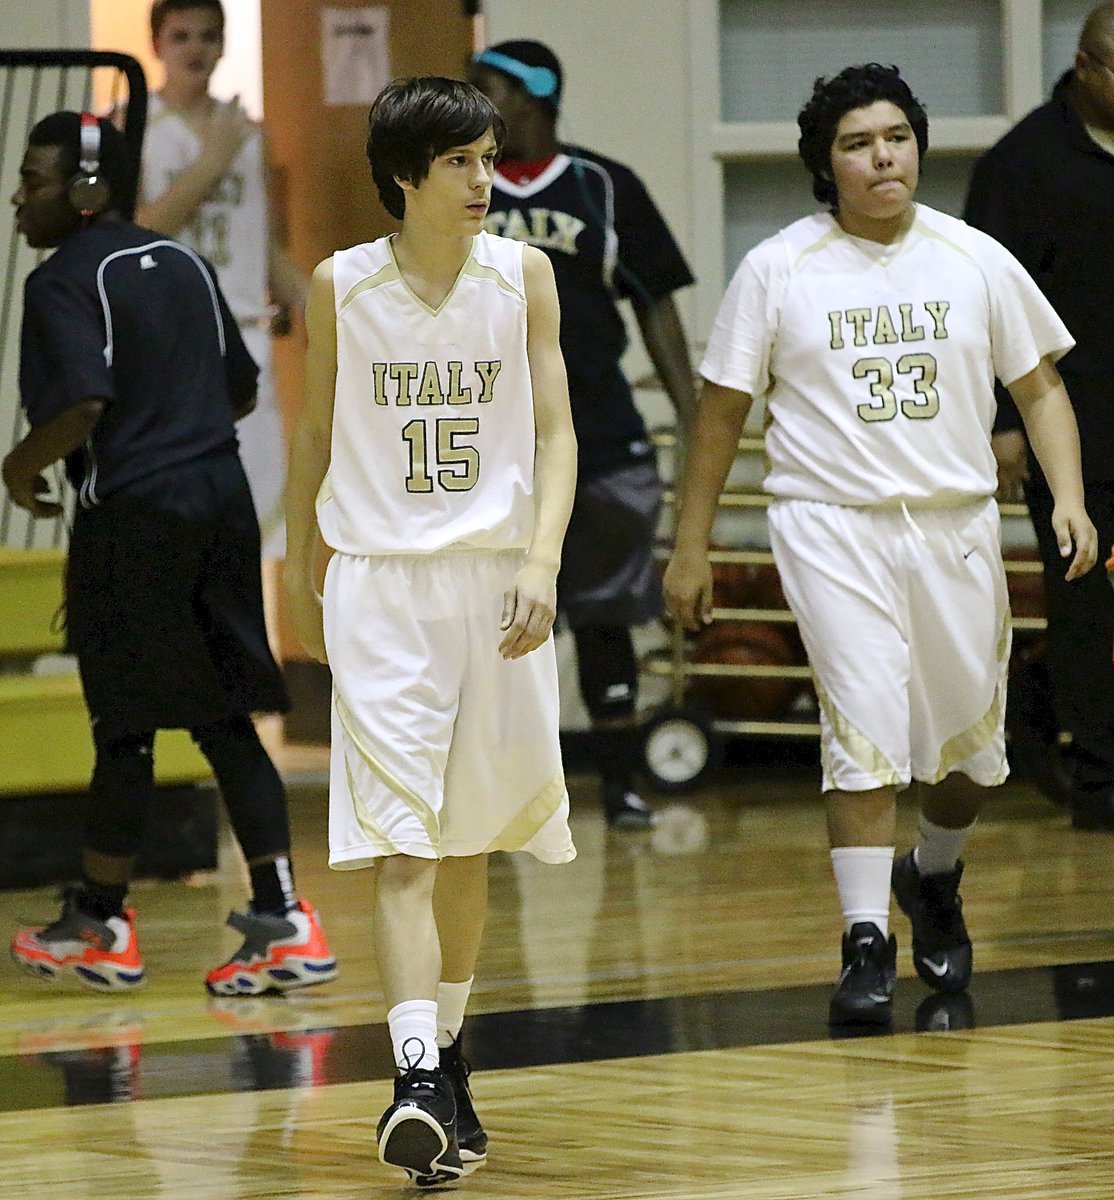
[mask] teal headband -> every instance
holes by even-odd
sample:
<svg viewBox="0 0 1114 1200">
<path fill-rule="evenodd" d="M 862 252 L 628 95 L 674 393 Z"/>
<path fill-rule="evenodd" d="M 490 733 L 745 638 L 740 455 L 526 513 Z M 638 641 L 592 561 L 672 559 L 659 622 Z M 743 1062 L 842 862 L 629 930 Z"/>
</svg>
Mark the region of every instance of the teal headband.
<svg viewBox="0 0 1114 1200">
<path fill-rule="evenodd" d="M 531 66 L 509 56 L 493 50 L 486 50 L 475 56 L 476 64 L 487 65 L 511 75 L 522 83 L 530 95 L 540 99 L 552 100 L 558 89 L 557 75 L 550 68 L 539 66 Z"/>
</svg>

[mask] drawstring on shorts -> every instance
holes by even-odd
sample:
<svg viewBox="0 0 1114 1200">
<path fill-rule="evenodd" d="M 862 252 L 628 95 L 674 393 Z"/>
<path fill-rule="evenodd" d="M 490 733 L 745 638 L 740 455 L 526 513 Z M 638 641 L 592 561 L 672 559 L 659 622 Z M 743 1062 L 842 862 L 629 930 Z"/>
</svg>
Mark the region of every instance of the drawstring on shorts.
<svg viewBox="0 0 1114 1200">
<path fill-rule="evenodd" d="M 905 501 L 901 501 L 901 508 L 906 524 L 910 527 L 923 544 L 927 545 L 928 539 L 918 524 L 917 524 L 909 510 Z"/>
</svg>

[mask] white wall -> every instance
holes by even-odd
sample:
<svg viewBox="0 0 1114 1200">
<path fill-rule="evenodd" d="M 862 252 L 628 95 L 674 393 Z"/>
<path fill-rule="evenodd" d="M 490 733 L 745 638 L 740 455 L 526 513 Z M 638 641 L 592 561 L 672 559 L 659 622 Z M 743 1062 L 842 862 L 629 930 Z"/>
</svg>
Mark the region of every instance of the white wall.
<svg viewBox="0 0 1114 1200">
<path fill-rule="evenodd" d="M 9 48 L 87 47 L 89 43 L 89 0 L 0 0 L 0 28 L 4 45 Z"/>
<path fill-rule="evenodd" d="M 260 121 L 263 116 L 261 22 L 259 0 L 237 0 L 234 4 L 225 4 L 226 17 L 225 52 L 213 75 L 210 88 L 214 95 L 224 99 L 238 96 L 242 105 L 253 118 Z"/>
<path fill-rule="evenodd" d="M 693 248 L 692 204 L 688 146 L 690 141 L 687 5 L 680 0 L 485 0 L 485 39 L 488 44 L 512 38 L 530 38 L 550 45 L 563 64 L 565 83 L 559 134 L 564 140 L 586 146 L 624 162 L 641 176 L 690 262 Z M 635 378 L 649 367 L 636 338 L 628 366 Z M 687 322 L 691 301 L 683 291 L 677 298 Z"/>
</svg>

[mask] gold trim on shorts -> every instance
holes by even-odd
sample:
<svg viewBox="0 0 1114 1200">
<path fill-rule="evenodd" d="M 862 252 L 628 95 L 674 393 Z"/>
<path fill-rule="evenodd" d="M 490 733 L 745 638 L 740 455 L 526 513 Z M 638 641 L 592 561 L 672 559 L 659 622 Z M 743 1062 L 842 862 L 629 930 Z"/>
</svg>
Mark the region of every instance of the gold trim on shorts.
<svg viewBox="0 0 1114 1200">
<path fill-rule="evenodd" d="M 319 516 L 321 508 L 334 497 L 330 473 L 328 471 L 323 479 L 315 499 L 315 511 Z"/>
<path fill-rule="evenodd" d="M 353 732 L 354 723 L 350 712 L 334 687 L 333 698 L 339 719 L 350 741 L 371 771 L 401 800 L 409 807 L 422 826 L 433 848 L 438 848 L 440 840 L 440 832 L 436 816 L 425 802 L 411 789 L 384 766 Z M 362 828 L 364 823 L 353 793 L 353 805 Z"/>
<path fill-rule="evenodd" d="M 941 749 L 940 765 L 934 777 L 926 782 L 936 783 L 943 779 L 959 764 L 984 749 L 991 740 L 1002 722 L 1006 698 L 1002 668 L 1010 646 L 1011 618 L 1007 610 L 999 637 L 997 648 L 997 660 L 999 668 L 999 676 L 991 703 L 987 711 L 968 728 L 947 741 Z M 1003 782 L 1007 775 L 1004 766 L 996 780 L 997 784 Z"/>
<path fill-rule="evenodd" d="M 834 738 L 853 761 L 874 778 L 878 787 L 899 785 L 902 781 L 898 773 L 882 752 L 858 729 L 836 709 L 830 698 L 814 675 L 814 682 L 818 701 L 827 719 Z M 834 781 L 836 775 L 824 763 L 824 774 Z M 826 750 L 822 742 L 823 757 L 827 757 Z"/>
<path fill-rule="evenodd" d="M 566 790 L 563 772 L 559 772 L 556 777 L 539 792 L 493 840 L 482 852 L 521 850 L 525 848 L 559 809 L 565 797 Z M 570 839 L 566 861 L 570 861 L 576 855 Z"/>
<path fill-rule="evenodd" d="M 342 753 L 348 788 L 357 822 L 361 831 L 368 840 L 373 850 L 380 856 L 388 856 L 398 853 L 397 849 L 366 812 L 365 806 L 356 802 L 357 791 L 347 756 Z"/>
</svg>

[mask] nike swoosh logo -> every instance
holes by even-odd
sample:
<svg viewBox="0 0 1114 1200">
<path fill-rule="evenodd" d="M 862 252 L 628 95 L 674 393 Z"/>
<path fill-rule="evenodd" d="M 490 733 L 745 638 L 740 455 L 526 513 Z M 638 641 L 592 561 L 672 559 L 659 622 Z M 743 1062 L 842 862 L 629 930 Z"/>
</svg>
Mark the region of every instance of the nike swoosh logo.
<svg viewBox="0 0 1114 1200">
<path fill-rule="evenodd" d="M 974 553 L 975 547 L 963 554 L 963 558 L 966 560 Z"/>
<path fill-rule="evenodd" d="M 921 962 L 926 967 L 938 978 L 943 978 L 947 973 L 949 969 L 949 965 L 946 961 L 941 965 L 926 957 L 922 957 Z"/>
</svg>

